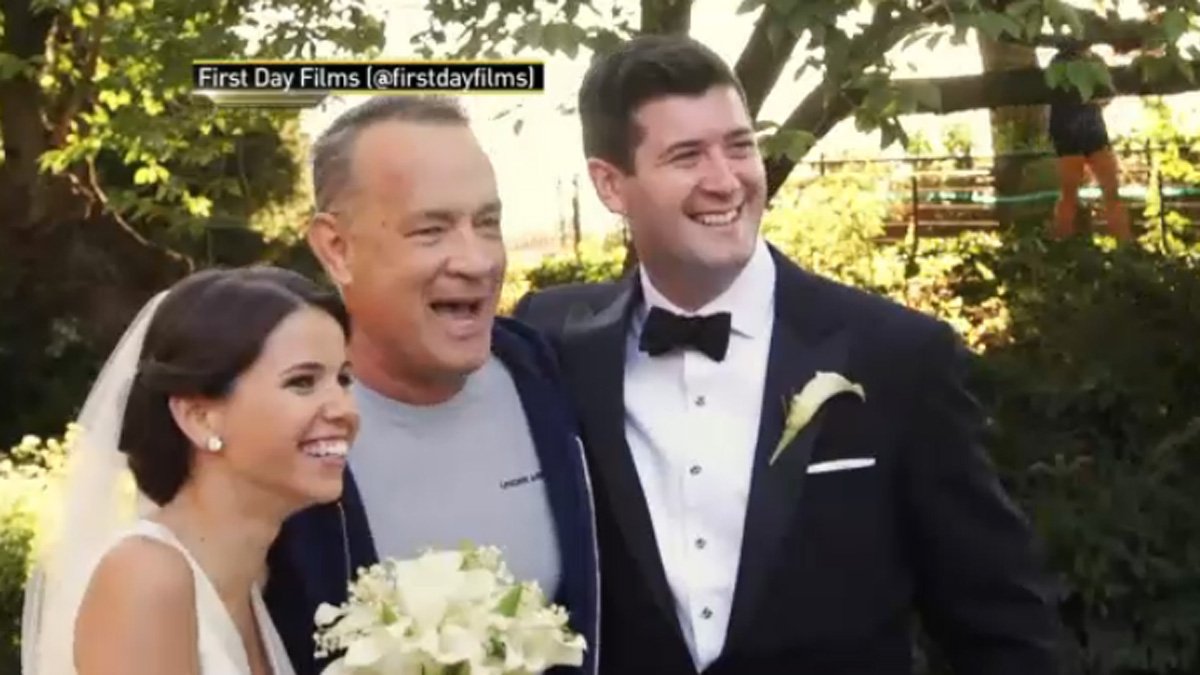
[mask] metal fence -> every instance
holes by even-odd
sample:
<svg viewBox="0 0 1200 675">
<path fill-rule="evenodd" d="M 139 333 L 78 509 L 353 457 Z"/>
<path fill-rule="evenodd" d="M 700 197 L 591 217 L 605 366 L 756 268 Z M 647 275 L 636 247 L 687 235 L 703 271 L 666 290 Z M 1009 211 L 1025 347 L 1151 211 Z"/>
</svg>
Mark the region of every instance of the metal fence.
<svg viewBox="0 0 1200 675">
<path fill-rule="evenodd" d="M 880 189 L 886 192 L 890 206 L 885 227 L 887 238 L 899 238 L 915 232 L 918 236 L 950 236 L 966 231 L 995 229 L 1006 221 L 1029 216 L 1049 218 L 1059 195 L 1054 153 L 1037 151 L 987 155 L 952 155 L 891 158 L 819 158 L 798 163 L 800 187 L 833 173 L 879 173 L 883 166 Z M 1145 227 L 1166 228 L 1168 212 L 1176 212 L 1194 222 L 1200 219 L 1200 185 L 1164 178 L 1161 162 L 1162 147 L 1146 146 L 1134 149 L 1125 147 L 1116 151 L 1121 166 L 1119 195 L 1133 217 Z M 1103 224 L 1102 193 L 1092 180 L 1079 189 L 1081 209 L 1094 225 Z M 1152 198 L 1162 205 L 1152 219 L 1140 218 Z M 1182 155 L 1191 153 L 1185 146 Z M 1191 159 L 1200 164 L 1200 156 Z"/>
</svg>

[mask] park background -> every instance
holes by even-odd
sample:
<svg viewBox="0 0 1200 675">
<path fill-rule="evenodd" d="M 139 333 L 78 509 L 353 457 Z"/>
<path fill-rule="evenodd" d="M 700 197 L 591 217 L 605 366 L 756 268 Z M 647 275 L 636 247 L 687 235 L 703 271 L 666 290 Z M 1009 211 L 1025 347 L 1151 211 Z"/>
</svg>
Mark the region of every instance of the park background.
<svg viewBox="0 0 1200 675">
<path fill-rule="evenodd" d="M 68 426 L 101 363 L 143 301 L 192 269 L 272 262 L 322 277 L 301 239 L 311 200 L 305 159 L 311 138 L 360 97 L 331 98 L 312 110 L 217 109 L 190 94 L 191 59 L 256 57 L 313 58 L 546 58 L 547 91 L 536 95 L 467 96 L 464 100 L 499 175 L 510 260 L 504 307 L 530 289 L 574 281 L 614 279 L 635 261 L 621 222 L 600 206 L 585 175 L 573 99 L 589 55 L 637 32 L 688 32 L 736 65 L 761 128 L 773 198 L 763 226 L 768 239 L 803 266 L 939 316 L 954 325 L 977 355 L 970 384 L 989 412 L 988 447 L 1006 485 L 1033 521 L 1062 589 L 1063 655 L 1074 674 L 1200 673 L 1200 229 L 1200 105 L 1195 94 L 1199 3 L 1190 1 L 938 0 L 423 0 L 4 0 L 0 6 L 0 449 L 0 538 L 0 674 L 17 673 L 22 590 L 71 438 Z M 1137 245 L 1119 248 L 1103 234 L 1096 189 L 1082 190 L 1084 237 L 1053 243 L 1044 236 L 1056 194 L 1054 163 L 1046 133 L 1047 105 L 1056 88 L 1112 100 L 1104 112 L 1122 162 L 1122 196 L 1137 226 Z M 1048 60 L 1066 37 L 1093 43 L 1099 60 L 1052 69 Z M 913 655 L 921 672 L 941 672 L 937 649 L 922 648 Z M 1118 55 L 1110 44 L 1136 47 Z"/>
</svg>

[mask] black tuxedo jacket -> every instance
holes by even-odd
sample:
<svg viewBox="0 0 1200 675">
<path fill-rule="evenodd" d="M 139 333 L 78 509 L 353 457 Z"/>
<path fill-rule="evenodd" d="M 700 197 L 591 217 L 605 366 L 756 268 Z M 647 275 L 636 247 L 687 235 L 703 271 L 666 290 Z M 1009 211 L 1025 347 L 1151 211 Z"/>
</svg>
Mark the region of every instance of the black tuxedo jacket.
<svg viewBox="0 0 1200 675">
<path fill-rule="evenodd" d="M 962 384 L 965 351 L 949 326 L 882 298 L 805 273 L 772 248 L 777 274 L 775 321 L 736 591 L 724 651 L 706 673 L 748 675 L 894 675 L 912 672 L 914 619 L 918 615 L 956 672 L 966 675 L 1040 675 L 1057 672 L 1056 592 L 1042 572 L 1028 524 L 1004 493 L 980 443 L 982 413 Z M 623 363 L 630 311 L 642 299 L 636 275 L 613 284 L 557 287 L 522 298 L 515 315 L 551 335 L 579 411 L 595 489 L 601 556 L 601 672 L 607 675 L 683 675 L 696 673 L 679 628 L 648 512 L 624 434 Z M 784 428 L 785 402 L 819 371 L 837 372 L 865 387 L 865 401 L 851 394 L 832 397 L 771 467 L 766 463 Z M 873 467 L 808 474 L 811 464 L 846 458 L 874 458 Z"/>
</svg>

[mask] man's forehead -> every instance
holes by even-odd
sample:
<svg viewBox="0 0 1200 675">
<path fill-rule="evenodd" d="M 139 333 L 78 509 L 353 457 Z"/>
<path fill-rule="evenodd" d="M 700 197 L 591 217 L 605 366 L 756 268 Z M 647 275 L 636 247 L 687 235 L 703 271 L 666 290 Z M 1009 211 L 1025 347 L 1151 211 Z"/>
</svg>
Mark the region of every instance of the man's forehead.
<svg viewBox="0 0 1200 675">
<path fill-rule="evenodd" d="M 668 145 L 687 140 L 697 140 L 708 137 L 721 137 L 751 128 L 750 120 L 736 91 L 730 87 L 720 87 L 698 95 L 668 95 L 651 100 L 641 105 L 634 113 L 633 119 L 640 137 L 657 145 Z"/>
<path fill-rule="evenodd" d="M 352 148 L 353 163 L 373 166 L 371 168 L 403 167 L 412 163 L 428 153 L 429 149 L 446 143 L 453 136 L 460 136 L 466 132 L 465 128 L 461 129 L 454 129 L 441 125 L 419 125 L 398 120 L 380 122 L 363 129 L 356 138 Z"/>
<path fill-rule="evenodd" d="M 447 213 L 470 214 L 480 212 L 500 202 L 498 187 L 493 175 L 483 167 L 473 171 L 460 173 L 444 180 L 441 175 L 406 167 L 397 161 L 383 165 L 387 168 L 373 172 L 362 181 L 367 194 L 386 203 L 409 212 L 437 211 Z"/>
<path fill-rule="evenodd" d="M 444 125 L 432 125 L 424 127 L 384 129 L 375 134 L 363 133 L 359 138 L 351 170 L 366 184 L 383 182 L 390 187 L 442 182 L 451 177 L 462 180 L 477 179 L 491 173 L 490 160 L 475 141 L 469 129 Z"/>
</svg>

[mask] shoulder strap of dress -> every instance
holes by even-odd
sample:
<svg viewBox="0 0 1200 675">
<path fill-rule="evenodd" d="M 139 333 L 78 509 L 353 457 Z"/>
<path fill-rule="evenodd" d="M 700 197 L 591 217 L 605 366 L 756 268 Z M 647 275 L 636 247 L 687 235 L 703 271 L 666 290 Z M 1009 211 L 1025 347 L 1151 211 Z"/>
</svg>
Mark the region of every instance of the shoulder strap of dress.
<svg viewBox="0 0 1200 675">
<path fill-rule="evenodd" d="M 144 536 L 168 545 L 174 548 L 181 553 L 195 572 L 197 563 L 188 551 L 168 527 L 154 521 L 143 519 L 133 524 L 127 532 L 125 536 Z"/>
</svg>

